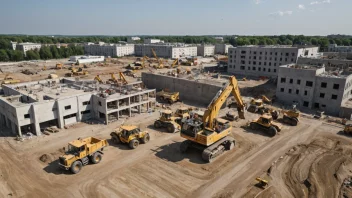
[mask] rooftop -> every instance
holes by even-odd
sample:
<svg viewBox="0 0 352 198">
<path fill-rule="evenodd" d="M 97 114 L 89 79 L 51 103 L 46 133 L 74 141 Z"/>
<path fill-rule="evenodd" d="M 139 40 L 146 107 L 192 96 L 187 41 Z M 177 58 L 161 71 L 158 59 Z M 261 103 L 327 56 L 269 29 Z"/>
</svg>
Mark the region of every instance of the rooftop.
<svg viewBox="0 0 352 198">
<path fill-rule="evenodd" d="M 317 47 L 315 46 L 299 46 L 283 45 L 246 45 L 244 46 L 233 47 L 236 48 L 269 48 L 267 49 L 279 48 L 294 49 L 298 49 L 296 48 L 300 49 L 305 48 Z"/>
<path fill-rule="evenodd" d="M 39 43 L 35 43 L 28 42 L 24 43 L 18 43 L 18 45 L 42 45 Z"/>
<path fill-rule="evenodd" d="M 315 70 L 320 69 L 325 67 L 323 66 L 314 65 L 298 64 L 287 64 L 289 65 L 284 65 L 279 67 L 288 68 L 300 69 L 305 70 Z"/>
</svg>

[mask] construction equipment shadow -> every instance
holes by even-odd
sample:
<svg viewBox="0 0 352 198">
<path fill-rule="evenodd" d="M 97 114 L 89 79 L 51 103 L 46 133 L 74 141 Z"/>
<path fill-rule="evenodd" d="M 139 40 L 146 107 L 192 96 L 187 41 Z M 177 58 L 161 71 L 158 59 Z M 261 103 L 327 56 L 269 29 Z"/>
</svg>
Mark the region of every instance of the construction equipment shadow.
<svg viewBox="0 0 352 198">
<path fill-rule="evenodd" d="M 155 149 L 150 149 L 156 154 L 154 155 L 158 157 L 161 159 L 166 160 L 172 162 L 179 162 L 185 160 L 187 160 L 193 163 L 200 164 L 206 164 L 206 163 L 201 157 L 202 152 L 198 150 L 193 148 L 189 148 L 186 153 L 182 153 L 179 148 L 182 142 L 178 142 L 174 141 L 175 142 L 165 145 L 161 146 Z"/>
<path fill-rule="evenodd" d="M 69 170 L 65 170 L 60 167 L 59 164 L 59 160 L 57 160 L 59 159 L 55 160 L 49 163 L 48 164 L 47 166 L 42 169 L 48 173 L 49 173 L 57 175 L 73 175 Z"/>
<path fill-rule="evenodd" d="M 250 129 L 249 127 L 241 127 L 243 128 L 245 132 L 254 134 L 261 135 L 267 137 L 271 137 L 271 138 L 273 137 L 264 132 L 257 130 Z M 280 133 L 279 131 L 278 135 Z"/>
<path fill-rule="evenodd" d="M 128 144 L 122 143 L 116 143 L 110 139 L 107 139 L 109 146 L 115 147 L 121 150 L 131 150 L 131 149 Z M 140 144 L 139 146 L 141 146 Z"/>
</svg>

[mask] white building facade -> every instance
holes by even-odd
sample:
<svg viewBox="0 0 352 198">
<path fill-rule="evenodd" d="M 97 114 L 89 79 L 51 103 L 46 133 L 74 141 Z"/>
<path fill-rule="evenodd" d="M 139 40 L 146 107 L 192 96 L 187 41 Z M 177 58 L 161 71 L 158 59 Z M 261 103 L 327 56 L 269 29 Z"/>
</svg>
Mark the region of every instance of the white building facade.
<svg viewBox="0 0 352 198">
<path fill-rule="evenodd" d="M 183 44 L 172 44 L 166 43 L 168 44 L 139 44 L 135 45 L 135 55 L 138 56 L 144 56 L 153 57 L 152 48 L 155 51 L 158 57 L 169 58 L 174 58 L 172 59 L 190 56 L 197 56 L 197 47 L 195 46 L 187 46 Z"/>
<path fill-rule="evenodd" d="M 230 47 L 234 47 L 232 45 L 226 44 L 220 43 L 222 44 L 215 44 L 215 54 L 220 54 L 224 55 L 228 54 L 228 50 Z"/>
<path fill-rule="evenodd" d="M 205 57 L 214 56 L 215 52 L 215 46 L 213 45 L 199 45 L 201 46 L 197 46 L 197 55 L 200 56 L 201 56 Z"/>
<path fill-rule="evenodd" d="M 95 44 L 89 43 L 84 46 L 84 50 L 85 54 L 90 55 L 100 56 L 121 57 L 130 55 L 134 55 L 134 44 L 107 44 L 100 42 L 99 44 Z"/>
<path fill-rule="evenodd" d="M 32 43 L 26 42 L 28 43 L 18 43 L 16 46 L 16 50 L 19 50 L 23 52 L 26 57 L 26 52 L 30 50 L 40 50 L 40 49 L 42 45 L 37 43 Z"/>
<path fill-rule="evenodd" d="M 144 39 L 144 44 L 152 44 L 159 43 L 163 43 L 165 42 L 159 39 Z"/>
</svg>

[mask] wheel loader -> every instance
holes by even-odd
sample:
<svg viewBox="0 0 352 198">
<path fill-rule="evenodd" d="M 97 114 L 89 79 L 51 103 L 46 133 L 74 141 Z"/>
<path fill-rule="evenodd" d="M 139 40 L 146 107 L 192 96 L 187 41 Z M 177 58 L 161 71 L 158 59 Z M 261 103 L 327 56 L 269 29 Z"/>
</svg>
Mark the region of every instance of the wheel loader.
<svg viewBox="0 0 352 198">
<path fill-rule="evenodd" d="M 161 117 L 157 120 L 154 123 L 154 127 L 158 129 L 161 128 L 166 128 L 169 133 L 173 133 L 177 132 L 181 130 L 181 126 L 180 125 L 182 118 L 180 117 L 176 117 L 172 115 L 172 111 L 170 110 L 165 110 L 161 112 Z"/>
<path fill-rule="evenodd" d="M 123 143 L 128 144 L 131 149 L 136 149 L 139 145 L 141 143 L 145 144 L 145 143 L 149 142 L 150 138 L 150 136 L 148 132 L 146 131 L 141 131 L 137 126 L 129 125 L 123 125 L 118 128 L 110 134 L 112 141 L 116 143 Z"/>
<path fill-rule="evenodd" d="M 94 164 L 99 164 L 102 159 L 103 152 L 102 152 L 104 148 L 108 146 L 108 142 L 104 139 L 100 139 L 92 137 L 90 137 L 83 139 L 79 139 L 69 142 L 68 149 L 63 156 L 59 157 L 59 166 L 65 170 L 69 170 L 73 173 L 76 174 L 80 172 L 83 166 L 87 165 L 90 162 Z"/>
<path fill-rule="evenodd" d="M 249 127 L 254 130 L 260 130 L 266 133 L 270 136 L 272 137 L 282 130 L 282 126 L 280 123 L 273 121 L 273 117 L 269 114 L 264 114 L 261 116 L 256 120 L 252 121 L 249 123 Z"/>
</svg>

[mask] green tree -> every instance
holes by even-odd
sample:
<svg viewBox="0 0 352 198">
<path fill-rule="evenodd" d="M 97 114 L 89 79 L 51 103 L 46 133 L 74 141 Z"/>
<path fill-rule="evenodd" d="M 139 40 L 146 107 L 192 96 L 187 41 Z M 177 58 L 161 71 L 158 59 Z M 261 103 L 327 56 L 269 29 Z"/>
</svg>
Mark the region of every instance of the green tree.
<svg viewBox="0 0 352 198">
<path fill-rule="evenodd" d="M 18 50 L 14 50 L 13 52 L 12 50 L 12 54 L 10 58 L 11 61 L 22 61 L 24 60 L 24 56 L 23 52 Z"/>
<path fill-rule="evenodd" d="M 11 44 L 9 40 L 1 39 L 0 40 L 0 49 L 11 49 Z"/>
<path fill-rule="evenodd" d="M 258 45 L 259 44 L 259 40 L 255 38 L 252 38 L 248 41 L 250 41 L 251 45 Z"/>
<path fill-rule="evenodd" d="M 319 44 L 317 39 L 316 38 L 312 38 L 310 42 L 311 42 L 312 45 L 318 45 Z"/>
<path fill-rule="evenodd" d="M 56 45 L 51 45 L 50 48 L 51 53 L 53 58 L 56 59 L 61 58 L 61 56 Z"/>
<path fill-rule="evenodd" d="M 10 59 L 6 51 L 7 50 L 1 49 L 0 50 L 0 61 L 4 61 L 5 62 L 10 61 Z"/>
<path fill-rule="evenodd" d="M 51 52 L 49 48 L 49 47 L 46 46 L 42 46 L 39 52 L 40 56 L 40 58 L 45 60 L 48 59 L 52 59 L 52 57 L 53 57 Z"/>
<path fill-rule="evenodd" d="M 349 46 L 350 44 L 350 40 L 348 39 L 344 39 L 343 38 L 342 43 L 344 46 Z"/>
<path fill-rule="evenodd" d="M 39 55 L 38 51 L 34 50 L 30 50 L 26 52 L 26 59 L 29 60 L 38 60 L 40 59 L 40 55 Z"/>
</svg>

